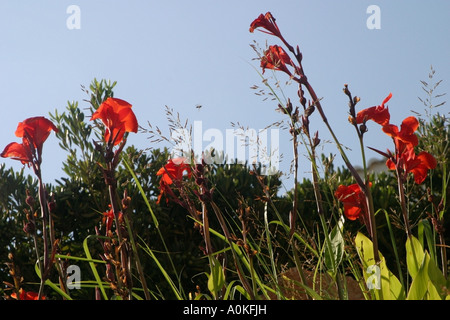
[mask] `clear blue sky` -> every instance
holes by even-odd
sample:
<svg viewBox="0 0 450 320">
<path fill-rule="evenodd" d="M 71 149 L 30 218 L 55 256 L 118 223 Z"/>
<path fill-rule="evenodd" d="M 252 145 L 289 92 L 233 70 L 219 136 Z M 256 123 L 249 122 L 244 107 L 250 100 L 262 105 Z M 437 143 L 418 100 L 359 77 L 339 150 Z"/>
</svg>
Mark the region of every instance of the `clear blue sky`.
<svg viewBox="0 0 450 320">
<path fill-rule="evenodd" d="M 361 162 L 353 129 L 347 122 L 347 98 L 341 91 L 346 82 L 353 94 L 361 97 L 360 108 L 378 105 L 392 91 L 393 97 L 389 103 L 392 123 L 398 124 L 414 110 L 420 112 L 424 109 L 417 97 L 423 97 L 420 80 L 426 80 L 431 64 L 436 70 L 436 80 L 444 79 L 440 92 L 450 92 L 450 0 L 419 1 L 405 0 L 388 1 L 336 0 L 303 1 L 230 0 L 226 1 L 197 0 L 187 1 L 101 1 L 20 1 L 6 0 L 0 2 L 0 84 L 2 119 L 0 149 L 17 139 L 14 135 L 17 123 L 29 117 L 48 114 L 56 109 L 63 112 L 68 101 L 79 101 L 81 108 L 87 107 L 80 85 L 88 86 L 93 78 L 118 81 L 114 95 L 132 103 L 140 124 L 146 127 L 148 121 L 168 132 L 164 105 L 169 106 L 190 122 L 202 121 L 203 129 L 214 128 L 224 131 L 232 128 L 231 121 L 257 130 L 286 117 L 274 111 L 276 104 L 257 95 L 250 87 L 254 85 L 262 86 L 261 79 L 255 69 L 259 65 L 250 46 L 254 40 L 264 47 L 265 43 L 278 44 L 277 39 L 260 32 L 249 33 L 249 24 L 261 13 L 271 11 L 287 40 L 294 46 L 298 44 L 304 56 L 303 66 L 322 103 L 326 113 L 341 142 L 353 150 L 348 153 L 356 166 Z M 52 134 L 44 146 L 44 178 L 50 182 L 63 174 L 59 168 L 66 155 L 57 147 L 57 140 Z M 381 149 L 391 148 L 391 141 L 375 126 L 370 126 L 366 144 Z M 280 139 L 283 161 L 280 168 L 287 173 L 292 159 L 288 132 L 281 132 Z M 366 11 L 369 5 L 380 6 L 381 30 L 367 29 L 366 22 L 370 15 Z M 65 12 L 70 4 L 80 7 L 80 29 L 68 30 L 66 22 L 70 15 Z M 316 113 L 311 125 L 324 141 L 331 139 Z M 130 135 L 129 143 L 141 148 L 149 147 L 146 134 Z M 0 163 L 20 168 L 18 161 L 1 158 Z M 296 101 L 296 87 L 285 87 L 286 94 Z M 324 143 L 324 152 L 337 153 L 333 143 Z M 309 163 L 303 159 L 300 169 L 301 173 L 309 171 Z M 446 104 L 442 112 L 449 112 Z M 369 151 L 369 158 L 377 155 Z"/>
</svg>

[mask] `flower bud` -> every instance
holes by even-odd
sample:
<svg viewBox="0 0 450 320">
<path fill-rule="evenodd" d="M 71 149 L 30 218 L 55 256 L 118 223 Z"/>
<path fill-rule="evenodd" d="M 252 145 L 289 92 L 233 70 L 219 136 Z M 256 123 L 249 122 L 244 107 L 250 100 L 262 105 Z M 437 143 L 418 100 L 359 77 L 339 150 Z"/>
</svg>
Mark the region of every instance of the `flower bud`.
<svg viewBox="0 0 450 320">
<path fill-rule="evenodd" d="M 125 190 L 123 196 L 122 201 L 122 205 L 124 209 L 124 210 L 128 208 L 131 202 L 131 198 L 128 194 L 127 190 Z"/>
<path fill-rule="evenodd" d="M 53 213 L 56 209 L 56 203 L 54 201 L 50 201 L 49 203 L 48 201 L 48 209 L 50 213 Z"/>
<path fill-rule="evenodd" d="M 26 198 L 26 202 L 28 206 L 33 207 L 35 203 L 35 200 L 34 199 L 30 194 L 29 190 L 26 190 L 27 197 Z"/>
<path fill-rule="evenodd" d="M 30 234 L 34 233 L 36 228 L 35 229 L 35 225 L 32 221 L 28 221 L 30 222 L 24 223 L 23 231 L 28 234 Z"/>
<path fill-rule="evenodd" d="M 318 131 L 316 131 L 316 132 L 313 139 L 313 147 L 317 147 L 319 144 L 321 140 L 318 137 Z"/>
<path fill-rule="evenodd" d="M 353 124 L 354 126 L 356 124 L 356 120 L 355 117 L 354 117 L 350 115 L 348 118 L 349 123 Z"/>
<path fill-rule="evenodd" d="M 314 104 L 312 104 L 305 110 L 305 114 L 308 118 L 315 110 L 315 108 Z"/>
<path fill-rule="evenodd" d="M 196 172 L 200 173 L 200 174 L 204 172 L 204 166 L 203 162 L 202 164 L 198 163 L 200 164 L 196 164 L 195 168 Z"/>
<path fill-rule="evenodd" d="M 365 124 L 361 124 L 360 127 L 360 132 L 363 133 L 367 132 L 368 130 L 366 125 Z"/>
</svg>

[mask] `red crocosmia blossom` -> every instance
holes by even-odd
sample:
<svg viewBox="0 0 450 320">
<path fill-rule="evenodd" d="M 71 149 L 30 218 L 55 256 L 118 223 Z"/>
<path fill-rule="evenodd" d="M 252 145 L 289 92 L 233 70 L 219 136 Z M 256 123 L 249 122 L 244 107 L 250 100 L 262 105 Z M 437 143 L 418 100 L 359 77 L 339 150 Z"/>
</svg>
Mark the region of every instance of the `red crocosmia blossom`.
<svg viewBox="0 0 450 320">
<path fill-rule="evenodd" d="M 179 158 L 169 159 L 168 163 L 165 166 L 158 170 L 157 175 L 161 175 L 160 186 L 160 195 L 158 196 L 157 203 L 159 203 L 163 194 L 172 194 L 172 190 L 170 189 L 170 185 L 172 185 L 176 180 L 177 182 L 181 181 L 185 172 L 187 173 L 188 177 L 190 177 L 192 173 L 190 165 L 186 162 L 186 158 L 181 157 Z M 168 198 L 166 201 L 168 202 Z"/>
<path fill-rule="evenodd" d="M 44 117 L 31 117 L 19 123 L 15 133 L 16 137 L 22 138 L 22 143 L 20 144 L 15 142 L 8 144 L 0 155 L 3 157 L 9 157 L 13 159 L 21 161 L 24 164 L 31 164 L 34 159 L 40 161 L 43 145 L 52 130 L 58 133 L 58 130 L 52 122 Z"/>
<path fill-rule="evenodd" d="M 281 33 L 275 21 L 276 20 L 269 11 L 265 15 L 261 14 L 251 23 L 249 31 L 253 33 L 256 28 L 262 28 L 266 30 L 267 31 L 261 30 L 259 31 L 282 38 Z"/>
<path fill-rule="evenodd" d="M 261 59 L 261 65 L 264 74 L 265 69 L 269 69 L 283 71 L 287 73 L 287 74 L 291 76 L 291 72 L 289 70 L 286 65 L 290 65 L 293 66 L 293 62 L 283 48 L 277 45 L 272 45 L 265 51 L 265 55 Z"/>
<path fill-rule="evenodd" d="M 114 142 L 114 145 L 118 145 L 122 142 L 125 132 L 132 132 L 137 133 L 138 127 L 138 123 L 135 115 L 132 109 L 132 105 L 125 101 L 117 98 L 113 98 L 109 97 L 103 102 L 92 116 L 90 120 L 101 119 L 106 128 L 105 139 L 106 143 Z"/>
<path fill-rule="evenodd" d="M 106 233 L 107 233 L 111 230 L 113 222 L 115 218 L 114 213 L 112 209 L 111 209 L 108 211 L 103 213 L 103 219 L 104 223 L 106 226 Z M 122 212 L 119 212 L 119 220 L 121 220 L 123 215 Z"/>
<path fill-rule="evenodd" d="M 191 174 L 191 169 L 188 163 L 186 163 L 186 158 L 181 157 L 179 158 L 169 159 L 168 163 L 162 168 L 157 172 L 157 175 L 162 175 L 161 180 L 165 183 L 169 185 L 173 183 L 173 180 L 180 181 L 183 176 L 185 171 L 187 172 L 189 177 Z"/>
<path fill-rule="evenodd" d="M 40 152 L 44 143 L 50 134 L 52 130 L 58 133 L 58 130 L 54 124 L 49 120 L 44 117 L 32 117 L 20 122 L 16 130 L 15 135 L 18 137 L 30 139 L 36 149 Z"/>
<path fill-rule="evenodd" d="M 403 120 L 400 131 L 396 125 L 388 124 L 382 127 L 383 132 L 384 132 L 393 138 L 395 143 L 396 148 L 396 152 L 400 154 L 404 152 L 405 148 L 412 148 L 418 145 L 418 139 L 415 133 L 419 125 L 418 120 L 414 116 L 410 116 Z"/>
<path fill-rule="evenodd" d="M 350 220 L 355 220 L 360 218 L 364 221 L 368 214 L 365 195 L 358 184 L 353 184 L 348 186 L 342 185 L 341 184 L 335 192 L 336 198 L 343 203 L 344 207 L 344 215 Z M 371 183 L 368 185 L 371 186 Z"/>
<path fill-rule="evenodd" d="M 359 111 L 356 117 L 356 123 L 361 124 L 368 120 L 371 120 L 383 126 L 388 124 L 390 119 L 390 114 L 388 108 L 384 105 L 393 97 L 391 92 L 383 101 L 381 105 L 372 107 Z"/>
<path fill-rule="evenodd" d="M 38 300 L 38 293 L 34 292 L 26 291 L 22 289 L 20 289 L 19 301 L 20 300 Z M 17 299 L 17 295 L 16 293 L 12 293 L 10 298 Z M 45 300 L 45 296 L 40 299 Z"/>
<path fill-rule="evenodd" d="M 437 166 L 437 162 L 435 158 L 430 154 L 424 151 L 423 151 L 416 155 L 413 148 L 410 148 L 403 152 L 400 156 L 396 155 L 396 164 L 392 159 L 388 159 L 386 163 L 387 167 L 391 170 L 396 170 L 398 165 L 400 166 L 405 177 L 408 173 L 412 173 L 416 184 L 422 184 L 426 178 L 429 169 L 433 169 Z"/>
</svg>

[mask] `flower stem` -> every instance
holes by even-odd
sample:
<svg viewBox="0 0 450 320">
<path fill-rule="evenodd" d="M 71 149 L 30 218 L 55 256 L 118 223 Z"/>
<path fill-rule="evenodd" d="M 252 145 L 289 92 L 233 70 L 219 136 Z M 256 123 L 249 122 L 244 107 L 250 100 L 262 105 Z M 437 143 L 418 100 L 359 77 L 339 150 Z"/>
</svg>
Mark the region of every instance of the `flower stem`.
<svg viewBox="0 0 450 320">
<path fill-rule="evenodd" d="M 120 211 L 117 204 L 116 197 L 116 188 L 114 182 L 108 185 L 111 207 L 113 211 L 115 224 L 116 226 L 116 231 L 118 239 L 120 251 L 121 276 L 125 278 L 125 283 L 127 287 L 128 291 L 128 298 L 131 299 L 132 288 L 131 283 L 131 276 L 129 271 L 128 263 L 128 259 L 126 249 L 126 245 L 125 245 L 122 233 L 121 226 L 119 219 L 119 215 Z M 120 291 L 123 285 L 122 279 L 118 279 L 118 285 Z"/>
<path fill-rule="evenodd" d="M 408 236 L 408 238 L 412 235 L 409 220 L 409 216 L 406 204 L 406 199 L 404 191 L 404 182 L 402 178 L 402 173 L 398 165 L 397 167 L 396 172 L 397 174 L 398 186 L 400 201 L 403 219 L 404 219 L 406 235 Z"/>
<path fill-rule="evenodd" d="M 136 244 L 134 239 L 133 232 L 131 226 L 130 220 L 129 220 L 127 215 L 124 214 L 125 224 L 127 228 L 127 231 L 130 237 L 130 241 L 135 258 L 136 263 L 136 267 L 142 284 L 144 293 L 146 300 L 150 300 L 151 299 L 150 295 L 145 278 L 145 277 L 139 257 Z"/>
<path fill-rule="evenodd" d="M 365 187 L 363 190 L 365 195 L 368 212 L 369 219 L 369 231 L 371 235 L 375 260 L 378 264 L 380 261 L 378 250 L 378 240 L 377 231 L 373 201 L 372 193 L 370 189 L 367 168 L 365 152 L 364 144 L 363 139 L 363 135 L 358 129 L 355 124 L 358 135 L 360 143 L 361 152 L 364 171 Z"/>
</svg>

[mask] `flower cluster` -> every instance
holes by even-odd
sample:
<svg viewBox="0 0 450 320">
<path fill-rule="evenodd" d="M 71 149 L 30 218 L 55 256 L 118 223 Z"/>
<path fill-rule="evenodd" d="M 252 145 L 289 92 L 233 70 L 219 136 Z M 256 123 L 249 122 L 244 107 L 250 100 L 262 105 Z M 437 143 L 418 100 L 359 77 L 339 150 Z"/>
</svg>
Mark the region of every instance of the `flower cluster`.
<svg viewBox="0 0 450 320">
<path fill-rule="evenodd" d="M 276 45 L 270 45 L 264 52 L 263 56 L 260 58 L 262 71 L 264 73 L 266 69 L 270 69 L 285 72 L 289 77 L 293 77 L 293 73 L 288 69 L 288 65 L 294 68 L 294 74 L 302 75 L 297 68 L 302 68 L 295 65 L 293 61 L 283 47 Z M 275 19 L 271 13 L 267 12 L 266 14 L 261 14 L 251 23 L 249 31 L 254 32 L 257 27 L 260 31 L 279 38 L 287 48 L 291 51 L 294 49 L 289 45 L 282 35 L 280 30 L 277 25 Z M 299 51 L 297 58 L 301 57 Z"/>
<path fill-rule="evenodd" d="M 43 258 L 41 263 L 39 249 L 35 247 L 41 278 L 39 293 L 27 292 L 22 289 L 10 297 L 22 300 L 29 300 L 44 299 L 43 291 L 44 285 L 49 276 L 51 268 L 55 263 L 59 264 L 58 272 L 60 279 L 60 283 L 64 283 L 63 265 L 61 260 L 52 258 L 59 250 L 58 246 L 59 240 L 55 238 L 54 225 L 51 214 L 55 204 L 54 200 L 49 198 L 41 177 L 41 169 L 43 145 L 52 131 L 58 132 L 58 128 L 49 120 L 44 117 L 39 116 L 26 119 L 18 124 L 15 135 L 22 139 L 21 143 L 13 142 L 7 145 L 0 156 L 12 158 L 33 169 L 39 181 L 39 197 L 43 227 L 42 235 L 43 241 Z M 115 191 L 114 187 L 115 183 L 114 171 L 120 158 L 119 156 L 125 144 L 125 133 L 138 131 L 138 125 L 136 117 L 131 109 L 132 105 L 123 100 L 110 97 L 105 100 L 91 116 L 91 121 L 101 120 L 105 128 L 104 140 L 106 148 L 102 147 L 94 142 L 98 150 L 105 150 L 103 155 L 106 163 L 105 167 L 101 166 L 109 189 L 111 201 L 111 208 L 104 215 L 107 236 L 112 235 L 111 229 L 115 218 L 120 224 L 123 214 L 116 206 Z M 27 215 L 28 222 L 24 224 L 24 231 L 32 235 L 37 243 L 37 234 L 34 220 L 35 215 Z M 122 266 L 128 265 L 128 252 L 125 252 L 125 248 L 120 226 L 116 226 L 118 230 L 118 237 L 121 249 Z M 129 287 L 129 271 L 122 267 L 120 271 L 122 275 L 123 283 Z M 27 192 L 27 204 L 32 205 L 33 199 Z M 68 288 L 62 287 L 63 292 L 67 292 Z M 120 145 L 114 153 L 113 147 Z M 127 293 L 132 291 L 121 290 Z M 111 253 L 107 249 L 105 253 Z M 124 292 L 123 297 L 127 297 Z"/>
<path fill-rule="evenodd" d="M 383 101 L 381 105 L 368 108 L 362 110 L 357 113 L 356 117 L 349 120 L 364 127 L 363 133 L 366 129 L 366 122 L 370 120 L 375 122 L 382 126 L 382 131 L 393 139 L 395 149 L 394 153 L 387 149 L 387 153 L 372 149 L 387 157 L 386 165 L 389 170 L 395 170 L 400 180 L 405 182 L 409 173 L 413 174 L 415 183 L 420 184 L 424 182 L 427 176 L 428 170 L 435 168 L 437 164 L 435 158 L 427 152 L 423 151 L 417 154 L 414 148 L 418 146 L 419 140 L 415 133 L 419 125 L 419 121 L 415 117 L 411 116 L 404 119 L 399 129 L 396 125 L 390 123 L 390 115 L 388 107 L 385 104 L 393 97 L 391 92 Z M 339 186 L 334 195 L 344 204 L 344 214 L 348 219 L 353 220 L 367 214 L 365 200 L 360 187 L 356 184 L 349 186 Z"/>
<path fill-rule="evenodd" d="M 437 164 L 435 158 L 427 152 L 422 151 L 417 155 L 414 148 L 418 146 L 419 140 L 415 133 L 419 126 L 419 122 L 416 117 L 410 116 L 404 119 L 399 129 L 396 125 L 390 123 L 390 116 L 388 108 L 383 105 L 393 96 L 390 93 L 380 106 L 368 108 L 361 111 L 357 114 L 356 122 L 364 124 L 367 120 L 371 120 L 381 125 L 384 133 L 392 137 L 395 147 L 394 154 L 389 149 L 385 155 L 388 157 L 386 164 L 390 170 L 396 170 L 401 179 L 405 181 L 409 173 L 413 174 L 415 183 L 419 184 L 423 183 L 427 176 L 428 170 L 435 168 Z"/>
</svg>

